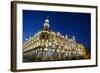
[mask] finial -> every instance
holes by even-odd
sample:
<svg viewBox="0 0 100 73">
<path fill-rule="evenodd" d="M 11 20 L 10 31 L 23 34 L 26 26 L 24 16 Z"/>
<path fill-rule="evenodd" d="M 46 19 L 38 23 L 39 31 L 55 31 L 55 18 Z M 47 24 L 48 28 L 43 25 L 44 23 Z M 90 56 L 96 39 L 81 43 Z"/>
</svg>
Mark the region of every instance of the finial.
<svg viewBox="0 0 100 73">
<path fill-rule="evenodd" d="M 74 41 L 76 40 L 74 35 L 72 38 Z"/>
<path fill-rule="evenodd" d="M 68 35 L 66 33 L 65 38 L 66 39 L 68 39 Z"/>
<path fill-rule="evenodd" d="M 48 16 L 45 18 L 48 19 L 50 17 Z"/>
<path fill-rule="evenodd" d="M 48 18 L 50 17 L 47 16 L 45 20 L 45 23 L 49 23 L 49 19 Z"/>
</svg>

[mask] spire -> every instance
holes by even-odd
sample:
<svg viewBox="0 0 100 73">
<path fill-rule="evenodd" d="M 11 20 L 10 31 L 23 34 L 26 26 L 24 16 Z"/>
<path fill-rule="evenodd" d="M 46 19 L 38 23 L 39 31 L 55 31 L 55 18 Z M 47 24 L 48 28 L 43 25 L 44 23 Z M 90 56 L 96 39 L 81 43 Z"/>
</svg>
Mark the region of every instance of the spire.
<svg viewBox="0 0 100 73">
<path fill-rule="evenodd" d="M 48 16 L 47 16 L 44 23 L 44 28 L 49 28 L 49 21 Z"/>
</svg>

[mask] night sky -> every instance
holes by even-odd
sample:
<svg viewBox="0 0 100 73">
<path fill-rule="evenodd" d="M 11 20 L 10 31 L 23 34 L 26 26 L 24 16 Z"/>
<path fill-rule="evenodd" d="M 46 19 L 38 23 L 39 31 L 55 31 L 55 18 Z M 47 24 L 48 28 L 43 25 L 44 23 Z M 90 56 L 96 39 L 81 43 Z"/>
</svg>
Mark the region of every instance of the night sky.
<svg viewBox="0 0 100 73">
<path fill-rule="evenodd" d="M 23 43 L 27 38 L 31 37 L 40 30 L 42 29 L 44 22 L 47 16 L 48 16 L 49 21 L 50 25 L 50 29 L 55 32 L 59 32 L 63 35 L 66 35 L 67 34 L 70 39 L 73 35 L 74 36 L 76 37 L 76 41 L 79 43 L 81 43 L 90 50 L 91 50 L 91 38 L 90 40 L 91 34 L 91 14 L 89 13 L 84 13 L 68 12 L 61 12 L 45 11 L 39 11 L 27 10 L 23 10 Z"/>
</svg>

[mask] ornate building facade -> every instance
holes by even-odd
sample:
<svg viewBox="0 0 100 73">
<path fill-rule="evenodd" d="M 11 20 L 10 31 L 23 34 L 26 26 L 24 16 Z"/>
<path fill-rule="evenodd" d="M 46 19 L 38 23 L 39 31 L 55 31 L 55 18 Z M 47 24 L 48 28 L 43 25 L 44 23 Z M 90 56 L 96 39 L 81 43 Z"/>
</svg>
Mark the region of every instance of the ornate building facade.
<svg viewBox="0 0 100 73">
<path fill-rule="evenodd" d="M 50 19 L 46 18 L 45 22 L 44 22 L 42 30 L 41 30 L 28 40 L 23 44 L 23 62 L 27 62 L 42 61 L 47 61 L 62 60 L 74 60 L 81 59 L 85 59 L 89 58 L 89 52 L 88 54 L 87 50 L 84 45 L 77 43 L 75 38 L 74 36 L 71 38 L 70 39 L 67 35 L 65 36 L 61 35 L 61 33 L 59 32 L 55 33 L 57 32 L 54 32 L 50 29 L 49 20 Z"/>
</svg>

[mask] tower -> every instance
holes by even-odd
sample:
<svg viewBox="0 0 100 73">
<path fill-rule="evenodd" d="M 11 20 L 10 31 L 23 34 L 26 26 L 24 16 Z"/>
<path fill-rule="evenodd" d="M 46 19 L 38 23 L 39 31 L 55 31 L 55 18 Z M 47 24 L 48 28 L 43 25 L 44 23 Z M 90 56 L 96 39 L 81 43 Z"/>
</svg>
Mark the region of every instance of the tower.
<svg viewBox="0 0 100 73">
<path fill-rule="evenodd" d="M 43 27 L 44 30 L 49 30 L 49 21 L 48 16 L 45 20 Z"/>
</svg>

